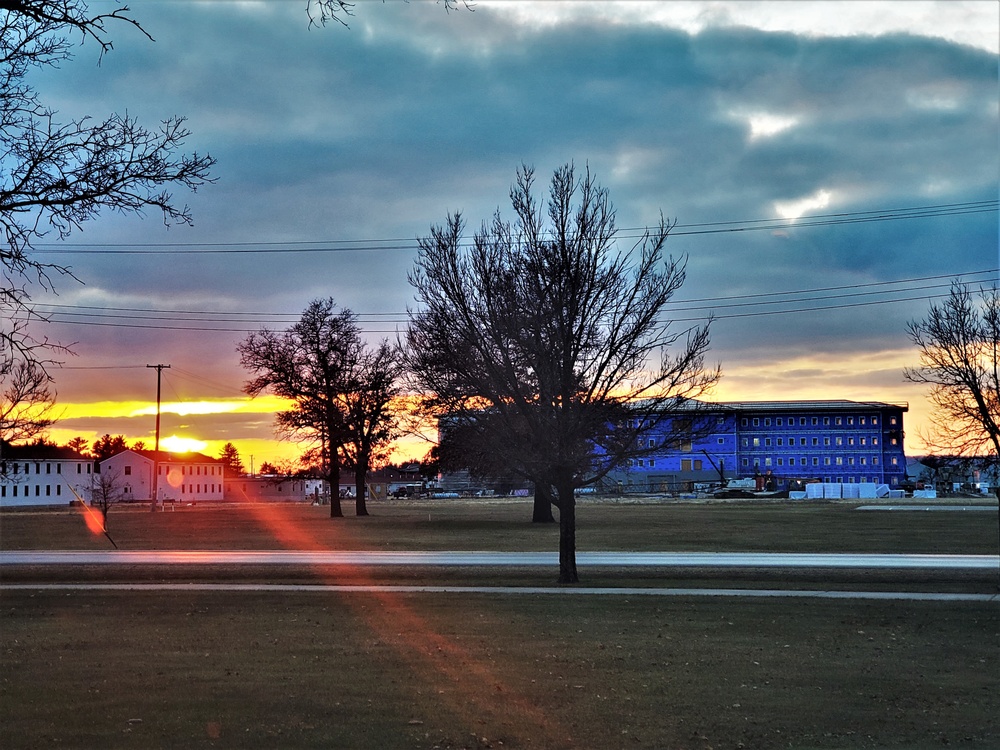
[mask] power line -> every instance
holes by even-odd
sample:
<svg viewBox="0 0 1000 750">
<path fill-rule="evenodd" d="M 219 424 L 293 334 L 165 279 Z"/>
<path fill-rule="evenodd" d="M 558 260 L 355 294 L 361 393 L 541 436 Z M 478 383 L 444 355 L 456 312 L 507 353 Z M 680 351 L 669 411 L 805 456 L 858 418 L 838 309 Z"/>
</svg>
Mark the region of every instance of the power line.
<svg viewBox="0 0 1000 750">
<path fill-rule="evenodd" d="M 949 285 L 956 274 L 947 274 L 851 285 L 844 285 L 742 295 L 694 298 L 670 303 L 668 312 L 682 312 L 709 311 L 721 308 L 757 307 L 771 305 L 804 304 L 825 300 L 855 298 L 887 294 L 899 294 L 938 289 Z M 49 311 L 40 313 L 49 316 L 51 321 L 71 325 L 101 325 L 115 327 L 172 329 L 167 326 L 116 323 L 112 321 L 122 319 L 169 323 L 214 324 L 236 323 L 243 325 L 253 322 L 259 326 L 268 323 L 283 325 L 296 321 L 300 314 L 256 312 L 217 312 L 198 310 L 158 310 L 146 308 L 132 308 L 64 305 L 39 305 Z M 405 312 L 358 314 L 359 323 L 394 323 L 403 325 L 408 322 Z M 230 328 L 185 326 L 172 328 L 176 330 L 189 330 L 249 332 L 246 328 Z M 999 269 L 986 269 L 958 274 L 962 279 L 996 273 Z M 896 298 L 885 302 L 898 302 L 931 298 L 921 294 L 917 297 Z M 924 281 L 941 281 L 947 279 L 948 283 L 913 285 Z M 789 312 L 830 308 L 797 307 Z M 370 333 L 394 333 L 392 330 L 369 330 Z M 900 285 L 912 285 L 895 289 L 887 288 Z M 844 294 L 820 294 L 827 292 L 844 292 Z M 253 317 L 252 321 L 242 318 Z"/>
<path fill-rule="evenodd" d="M 69 255 L 237 254 L 334 253 L 365 251 L 417 250 L 419 243 L 415 238 L 382 238 L 384 239 L 267 241 L 186 243 L 40 243 L 33 248 L 38 253 Z M 675 225 L 670 234 L 674 236 L 684 236 L 787 229 L 956 216 L 997 211 L 1000 200 L 989 200 L 865 211 L 810 215 L 794 218 L 749 219 Z M 619 229 L 617 239 L 640 239 L 647 229 L 643 227 Z M 470 241 L 461 246 L 471 246 Z"/>
<path fill-rule="evenodd" d="M 726 315 L 716 315 L 712 316 L 714 320 L 734 319 L 798 313 L 805 313 L 821 311 L 857 308 L 911 301 L 923 301 L 947 298 L 949 294 L 940 294 L 936 295 L 922 295 L 915 297 L 887 300 L 866 301 L 840 305 L 831 305 L 779 310 L 737 313 Z M 671 322 L 693 322 L 705 320 L 707 316 L 689 318 L 673 318 Z"/>
<path fill-rule="evenodd" d="M 61 363 L 55 363 L 49 366 L 51 369 L 68 370 L 80 371 L 87 370 L 111 370 L 134 369 L 145 369 L 145 365 L 121 365 L 99 366 L 68 366 Z"/>
<path fill-rule="evenodd" d="M 1000 267 L 981 270 L 910 278 L 877 282 L 868 282 L 861 284 L 855 284 L 810 288 L 787 291 L 733 295 L 717 297 L 696 298 L 680 301 L 678 303 L 723 301 L 733 299 L 747 299 L 763 297 L 791 295 L 865 288 L 886 286 L 936 280 L 962 278 L 992 274 L 1000 272 Z"/>
<path fill-rule="evenodd" d="M 970 277 L 994 274 L 1000 272 L 1000 268 L 988 269 L 874 282 L 759 293 L 683 299 L 675 301 L 671 304 L 688 304 L 696 302 L 721 302 L 736 299 L 751 299 L 786 296 L 853 289 L 864 289 L 946 279 L 951 280 L 957 278 L 966 279 Z M 135 313 L 148 313 L 164 315 L 218 315 L 252 317 L 256 320 L 274 318 L 280 323 L 284 319 L 297 320 L 301 314 L 257 311 L 216 311 L 115 307 L 111 306 L 67 305 L 40 303 L 35 307 L 56 312 L 63 310 L 84 310 Z M 358 318 L 363 321 L 368 318 L 400 318 L 406 316 L 406 312 L 384 312 L 380 313 L 358 313 Z M 884 294 L 909 290 L 925 287 L 917 287 L 903 290 L 885 290 Z M 387 322 L 406 322 L 391 319 Z M 975 283 L 974 279 L 969 283 Z"/>
<path fill-rule="evenodd" d="M 787 309 L 715 315 L 709 313 L 695 317 L 672 317 L 673 322 L 696 321 L 704 321 L 710 316 L 717 320 L 746 318 L 772 315 L 858 308 L 869 306 L 945 298 L 949 294 L 923 295 L 884 300 L 857 302 L 833 305 L 799 307 Z M 149 330 L 202 332 L 247 334 L 254 333 L 257 329 L 198 326 L 166 325 L 136 324 L 117 322 L 85 321 L 65 321 L 54 319 L 50 322 L 72 325 Z M 363 329 L 363 332 L 371 334 L 389 334 L 400 333 L 399 329 Z M 693 312 L 704 308 L 693 308 L 688 310 L 679 310 L 678 312 Z"/>
<path fill-rule="evenodd" d="M 243 392 L 234 388 L 231 384 L 227 384 L 212 380 L 196 373 L 182 368 L 174 367 L 174 375 L 179 379 L 188 381 L 193 383 L 211 388 L 230 397 L 234 393 L 239 393 L 242 397 L 247 395 Z"/>
<path fill-rule="evenodd" d="M 220 324 L 253 322 L 262 325 L 269 323 L 285 324 L 297 320 L 299 315 L 289 316 L 290 320 L 259 319 L 252 321 L 247 321 L 223 317 L 204 317 L 212 314 L 205 312 L 194 312 L 190 313 L 201 317 L 190 318 L 173 315 L 151 315 L 96 313 L 57 312 L 58 318 L 50 318 L 51 322 L 85 325 L 98 322 L 89 320 L 69 320 L 65 318 L 98 318 L 105 321 L 109 319 L 142 320 L 165 322 L 216 323 Z M 897 290 L 882 290 L 793 298 L 777 300 L 762 300 L 708 305 L 702 304 L 691 307 L 680 307 L 684 302 L 668 303 L 666 312 L 694 312 L 700 310 L 712 310 L 722 308 L 739 308 L 798 303 L 807 303 L 817 301 L 930 290 L 949 286 L 949 284 L 932 284 Z M 397 319 L 385 320 L 376 322 L 404 324 L 408 323 L 408 318 L 402 317 Z M 918 299 L 921 297 L 909 297 L 908 299 Z M 735 299 L 734 296 L 722 299 Z"/>
</svg>

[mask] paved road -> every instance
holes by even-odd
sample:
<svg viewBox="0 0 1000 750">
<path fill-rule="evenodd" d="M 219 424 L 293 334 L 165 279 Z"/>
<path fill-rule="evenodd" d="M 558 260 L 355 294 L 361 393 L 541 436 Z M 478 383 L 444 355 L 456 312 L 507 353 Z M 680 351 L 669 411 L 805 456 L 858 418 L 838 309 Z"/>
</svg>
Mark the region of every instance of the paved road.
<svg viewBox="0 0 1000 750">
<path fill-rule="evenodd" d="M 315 566 L 487 566 L 558 567 L 558 553 L 455 551 L 428 552 L 144 550 L 140 551 L 0 551 L 0 572 L 20 566 L 64 568 L 78 566 L 210 566 L 214 565 Z M 412 585 L 271 584 L 231 582 L 196 582 L 176 583 L 12 582 L 0 580 L 0 590 L 142 590 L 221 591 L 342 592 L 458 593 L 647 596 L 776 597 L 840 599 L 881 599 L 1000 603 L 998 594 L 919 592 L 694 588 L 577 587 Z M 966 576 L 973 571 L 1000 571 L 1000 557 L 985 555 L 826 554 L 751 553 L 579 552 L 577 558 L 578 567 L 624 567 L 805 570 L 810 569 L 839 569 L 899 571 L 947 571 Z"/>
<path fill-rule="evenodd" d="M 948 511 L 961 511 L 998 513 L 998 506 L 970 505 L 867 505 L 858 507 L 854 510 L 863 511 L 917 511 L 921 512 Z"/>
<path fill-rule="evenodd" d="M 248 565 L 371 566 L 517 566 L 521 567 L 558 566 L 558 554 L 554 552 L 497 552 L 475 551 L 408 552 L 352 551 L 235 551 L 197 550 L 144 550 L 140 551 L 0 551 L 0 567 L 18 565 Z M 656 567 L 809 569 L 815 568 L 903 570 L 992 570 L 1000 568 L 1000 557 L 989 555 L 872 554 L 726 553 L 609 552 L 577 552 L 577 567 Z"/>
<path fill-rule="evenodd" d="M 810 599 L 929 601 L 1000 603 L 1000 594 L 970 593 L 817 590 L 792 590 L 721 588 L 582 587 L 492 586 L 388 585 L 282 584 L 197 583 L 27 583 L 0 585 L 1 590 L 89 591 L 270 592 L 303 594 L 318 593 L 345 593 L 352 594 L 370 592 L 412 594 L 428 593 L 445 594 L 555 595 L 564 596 L 630 596 L 681 597 L 805 598 Z"/>
</svg>

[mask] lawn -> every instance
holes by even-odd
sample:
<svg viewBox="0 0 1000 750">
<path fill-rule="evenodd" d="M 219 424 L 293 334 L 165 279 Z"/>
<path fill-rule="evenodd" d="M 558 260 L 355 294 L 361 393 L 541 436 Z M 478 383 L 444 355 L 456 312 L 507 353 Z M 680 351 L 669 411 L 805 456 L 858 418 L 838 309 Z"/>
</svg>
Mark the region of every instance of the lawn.
<svg viewBox="0 0 1000 750">
<path fill-rule="evenodd" d="M 80 748 L 587 748 L 1000 748 L 1000 607 L 999 603 L 560 595 L 436 594 L 340 592 L 101 591 L 4 588 L 0 597 L 0 744 L 5 750 L 46 746 Z M 996 553 L 996 516 L 960 512 L 874 513 L 839 505 L 790 506 L 584 505 L 580 509 L 580 549 L 736 550 Z M 161 514 L 123 510 L 111 515 L 111 531 L 123 548 L 556 549 L 556 529 L 530 525 L 528 504 L 439 504 L 377 506 L 373 517 L 330 520 L 327 509 L 304 506 L 180 510 Z M 75 514 L 0 513 L 0 545 L 3 549 L 108 548 L 108 540 L 88 534 Z M 354 581 L 472 581 L 495 584 L 552 582 L 554 571 L 408 571 L 369 571 Z M 585 583 L 630 583 L 629 571 L 584 571 Z M 269 576 L 315 583 L 315 571 L 269 571 Z M 202 570 L 181 580 L 227 579 L 237 571 Z M 142 571 L 147 580 L 168 577 L 165 571 Z"/>
<path fill-rule="evenodd" d="M 865 512 L 845 503 L 707 504 L 626 504 L 587 502 L 577 506 L 578 550 L 599 550 L 926 553 L 997 554 L 996 514 L 954 511 Z M 109 514 L 108 529 L 121 549 L 333 549 L 356 550 L 557 550 L 557 524 L 531 524 L 531 501 L 457 501 L 369 504 L 372 516 L 329 519 L 329 508 L 302 504 L 182 507 L 174 512 L 149 513 L 148 508 L 117 507 Z M 20 511 L 0 513 L 0 549 L 112 549 L 104 535 L 89 533 L 82 512 L 62 510 L 35 513 Z"/>
</svg>

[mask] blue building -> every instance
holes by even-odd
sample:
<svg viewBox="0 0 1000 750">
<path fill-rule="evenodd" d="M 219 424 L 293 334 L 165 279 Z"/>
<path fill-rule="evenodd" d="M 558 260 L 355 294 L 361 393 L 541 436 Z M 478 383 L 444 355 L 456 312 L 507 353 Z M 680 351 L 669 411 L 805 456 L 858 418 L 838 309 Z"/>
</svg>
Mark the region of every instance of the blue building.
<svg viewBox="0 0 1000 750">
<path fill-rule="evenodd" d="M 652 452 L 609 474 L 602 484 L 605 489 L 647 492 L 686 491 L 703 484 L 716 486 L 725 480 L 761 477 L 776 490 L 795 488 L 808 481 L 885 484 L 893 488 L 906 480 L 906 462 L 903 445 L 903 415 L 908 409 L 907 404 L 832 400 L 822 401 L 728 402 L 697 404 L 690 415 L 677 414 L 656 424 L 643 438 Z"/>
</svg>

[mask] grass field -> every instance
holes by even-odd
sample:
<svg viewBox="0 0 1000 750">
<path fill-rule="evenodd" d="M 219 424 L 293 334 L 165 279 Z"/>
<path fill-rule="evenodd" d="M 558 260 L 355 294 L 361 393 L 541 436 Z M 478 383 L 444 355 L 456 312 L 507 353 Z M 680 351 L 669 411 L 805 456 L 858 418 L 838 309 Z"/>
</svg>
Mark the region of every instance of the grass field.
<svg viewBox="0 0 1000 750">
<path fill-rule="evenodd" d="M 360 592 L 78 591 L 4 588 L 0 594 L 0 747 L 7 748 L 553 748 L 1000 748 L 1000 604 L 990 603 L 613 596 L 364 593 Z M 580 549 L 937 552 L 996 553 L 996 516 L 957 512 L 872 513 L 840 505 L 709 506 L 584 504 L 580 510 Z M 110 530 L 124 549 L 556 549 L 557 529 L 529 524 L 528 504 L 440 504 L 376 506 L 373 517 L 330 520 L 326 508 L 293 506 L 112 513 Z M 108 540 L 89 534 L 75 514 L 0 513 L 0 546 L 4 549 L 105 549 Z M 337 582 L 404 582 L 551 583 L 556 571 L 373 571 L 336 576 Z M 149 580 L 209 580 L 236 575 L 236 571 L 131 571 Z M 941 584 L 996 591 L 993 581 L 877 581 L 877 587 L 938 589 Z M 584 584 L 635 585 L 632 572 L 584 570 Z M 254 576 L 314 582 L 331 571 L 258 571 Z M 45 579 L 94 580 L 106 571 L 47 572 Z M 641 585 L 672 585 L 673 575 L 642 573 Z M 839 587 L 868 586 L 870 581 L 838 581 Z M 793 575 L 792 585 L 819 587 Z"/>
<path fill-rule="evenodd" d="M 121 549 L 277 549 L 414 550 L 555 550 L 559 544 L 557 524 L 530 524 L 531 501 L 429 501 L 416 503 L 368 504 L 373 516 L 330 519 L 328 507 L 299 504 L 183 507 L 174 512 L 149 513 L 148 506 L 114 508 L 108 519 L 108 529 Z M 997 554 L 997 526 L 994 514 L 959 512 L 888 512 L 856 511 L 854 505 L 838 503 L 731 504 L 623 504 L 587 502 L 577 508 L 577 537 L 579 550 L 850 552 L 881 552 Z M 35 512 L 14 511 L 0 514 L 0 546 L 4 549 L 111 549 L 104 535 L 89 533 L 81 512 L 62 510 Z"/>
</svg>

